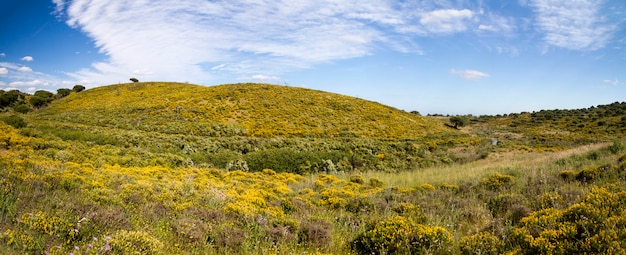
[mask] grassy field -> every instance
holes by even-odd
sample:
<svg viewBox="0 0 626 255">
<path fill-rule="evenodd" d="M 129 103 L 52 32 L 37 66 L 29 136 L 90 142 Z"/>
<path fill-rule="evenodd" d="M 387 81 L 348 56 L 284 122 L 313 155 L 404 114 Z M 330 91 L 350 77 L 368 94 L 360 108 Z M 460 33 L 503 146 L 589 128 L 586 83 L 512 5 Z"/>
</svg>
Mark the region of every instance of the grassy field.
<svg viewBox="0 0 626 255">
<path fill-rule="evenodd" d="M 109 86 L 72 94 L 38 110 L 25 114 L 2 113 L 0 124 L 0 251 L 4 254 L 568 254 L 626 254 L 626 146 L 620 110 L 624 104 L 568 112 L 523 113 L 518 116 L 470 117 L 470 124 L 459 130 L 444 126 L 447 117 L 418 116 L 354 98 L 271 85 L 239 85 L 210 88 L 211 92 L 193 93 L 207 88 L 181 84 L 156 83 Z M 352 119 L 341 118 L 330 126 L 295 125 L 293 129 L 274 130 L 276 118 L 288 120 L 294 116 L 254 117 L 256 110 L 227 103 L 249 97 L 243 88 L 273 97 L 296 92 L 303 97 L 297 101 L 312 104 L 313 111 L 328 111 L 342 101 L 344 109 L 334 109 L 337 117 L 348 113 Z M 217 99 L 229 113 L 216 116 L 204 113 L 215 103 L 202 103 L 205 97 Z M 391 128 L 371 129 L 371 124 L 354 127 L 374 116 Z M 335 117 L 309 115 L 298 123 L 335 121 Z M 417 125 L 419 130 L 404 138 L 401 125 Z M 172 118 L 182 128 L 157 124 Z M 183 111 L 205 107 L 189 116 Z M 362 112 L 377 111 L 373 116 Z M 402 118 L 412 121 L 395 123 Z"/>
</svg>

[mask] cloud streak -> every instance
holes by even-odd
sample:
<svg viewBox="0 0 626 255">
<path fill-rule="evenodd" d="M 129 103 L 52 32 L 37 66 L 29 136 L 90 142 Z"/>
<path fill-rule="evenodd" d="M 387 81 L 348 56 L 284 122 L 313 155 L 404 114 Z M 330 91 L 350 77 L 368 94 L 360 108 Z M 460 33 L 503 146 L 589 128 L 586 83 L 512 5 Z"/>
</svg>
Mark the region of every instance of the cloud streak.
<svg viewBox="0 0 626 255">
<path fill-rule="evenodd" d="M 605 46 L 609 41 L 616 26 L 607 22 L 605 16 L 601 15 L 600 11 L 602 7 L 603 1 L 593 0 L 580 0 L 576 1 L 564 0 L 533 0 L 531 5 L 536 13 L 536 23 L 539 30 L 545 33 L 544 39 L 547 44 L 568 49 L 577 50 L 596 50 Z"/>
<path fill-rule="evenodd" d="M 490 75 L 486 73 L 474 70 L 466 69 L 468 70 L 459 70 L 451 69 L 450 72 L 451 74 L 456 75 L 466 80 L 478 80 L 480 79 L 489 77 Z"/>
<path fill-rule="evenodd" d="M 74 78 L 102 84 L 126 79 L 131 75 L 140 75 L 144 79 L 206 81 L 224 72 L 233 73 L 245 78 L 259 74 L 271 77 L 295 70 L 312 67 L 318 64 L 370 55 L 378 49 L 385 48 L 405 53 L 424 54 L 418 43 L 420 36 L 433 36 L 479 30 L 479 25 L 488 30 L 501 31 L 513 26 L 508 21 L 459 6 L 438 7 L 429 2 L 400 3 L 390 0 L 362 2 L 335 0 L 305 1 L 273 0 L 243 1 L 214 1 L 180 0 L 175 5 L 166 0 L 142 1 L 132 1 L 54 0 L 56 11 L 67 13 L 67 24 L 82 31 L 94 40 L 101 53 L 107 56 L 107 60 L 69 74 Z"/>
</svg>

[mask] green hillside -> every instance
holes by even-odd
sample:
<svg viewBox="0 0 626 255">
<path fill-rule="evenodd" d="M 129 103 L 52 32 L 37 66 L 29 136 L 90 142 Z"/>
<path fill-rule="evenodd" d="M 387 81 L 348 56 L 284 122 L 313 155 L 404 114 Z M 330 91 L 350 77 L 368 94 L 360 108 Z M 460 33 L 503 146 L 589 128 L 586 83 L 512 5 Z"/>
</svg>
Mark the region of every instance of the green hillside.
<svg viewBox="0 0 626 255">
<path fill-rule="evenodd" d="M 312 137 L 360 137 L 415 138 L 447 131 L 439 120 L 425 118 L 374 102 L 346 96 L 308 89 L 264 84 L 234 84 L 209 87 L 178 83 L 132 83 L 94 88 L 80 93 L 76 93 L 55 102 L 34 114 L 33 118 L 134 130 L 153 131 L 171 134 L 189 134 L 205 136 L 230 136 L 234 135 L 264 137 L 287 136 Z"/>
</svg>

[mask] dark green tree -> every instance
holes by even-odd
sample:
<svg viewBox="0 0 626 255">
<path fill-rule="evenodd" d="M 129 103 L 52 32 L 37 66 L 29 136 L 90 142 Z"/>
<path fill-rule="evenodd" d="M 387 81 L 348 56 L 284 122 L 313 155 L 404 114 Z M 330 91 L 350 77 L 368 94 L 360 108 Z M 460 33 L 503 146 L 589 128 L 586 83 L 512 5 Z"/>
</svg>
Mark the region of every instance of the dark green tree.
<svg viewBox="0 0 626 255">
<path fill-rule="evenodd" d="M 454 116 L 450 118 L 450 121 L 454 128 L 457 128 L 462 127 L 468 124 L 468 122 L 469 122 L 467 118 L 463 116 Z"/>
<path fill-rule="evenodd" d="M 130 78 L 130 82 L 131 81 L 135 83 L 140 81 L 139 80 L 135 78 Z"/>
<path fill-rule="evenodd" d="M 77 85 L 79 84 L 75 85 L 72 89 L 72 91 L 76 92 L 80 92 L 86 89 L 85 88 L 83 85 Z"/>
<path fill-rule="evenodd" d="M 41 97 L 45 99 L 52 99 L 54 95 L 53 93 L 45 90 L 39 90 L 34 93 L 34 96 L 38 96 Z"/>
<path fill-rule="evenodd" d="M 29 103 L 33 106 L 39 108 L 44 106 L 48 104 L 51 101 L 47 98 L 44 98 L 40 96 L 32 96 L 31 98 L 30 96 Z"/>
<path fill-rule="evenodd" d="M 61 88 L 57 90 L 57 98 L 62 98 L 67 96 L 70 95 L 70 94 L 72 90 L 71 90 L 67 88 Z"/>
</svg>

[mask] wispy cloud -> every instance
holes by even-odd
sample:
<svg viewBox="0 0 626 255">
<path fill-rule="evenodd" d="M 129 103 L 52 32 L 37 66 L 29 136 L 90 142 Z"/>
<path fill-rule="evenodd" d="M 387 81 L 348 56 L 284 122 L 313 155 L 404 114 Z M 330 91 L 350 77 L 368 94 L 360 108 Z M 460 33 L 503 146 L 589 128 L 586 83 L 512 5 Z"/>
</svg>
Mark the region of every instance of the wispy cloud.
<svg viewBox="0 0 626 255">
<path fill-rule="evenodd" d="M 466 80 L 478 80 L 480 79 L 489 77 L 490 75 L 486 73 L 474 70 L 466 69 L 468 70 L 459 70 L 451 69 L 450 72 L 451 74 L 456 75 Z"/>
<path fill-rule="evenodd" d="M 64 81 L 52 75 L 34 71 L 29 67 L 18 64 L 6 62 L 0 62 L 0 75 L 2 75 L 4 81 L 0 84 L 0 89 L 9 90 L 18 87 L 29 87 L 25 90 L 29 91 L 35 89 L 43 89 L 46 87 L 67 87 L 76 82 Z M 12 86 L 7 88 L 6 86 Z"/>
<path fill-rule="evenodd" d="M 0 53 L 0 57 L 6 57 L 6 54 L 4 53 Z"/>
<path fill-rule="evenodd" d="M 25 61 L 29 62 L 34 60 L 32 56 L 23 56 L 25 57 L 21 58 L 22 61 Z"/>
<path fill-rule="evenodd" d="M 596 50 L 605 46 L 609 41 L 616 26 L 605 20 L 606 16 L 601 13 L 601 9 L 604 1 L 598 0 L 579 0 L 575 1 L 567 0 L 532 0 L 530 4 L 536 13 L 536 17 L 535 21 L 540 31 L 545 34 L 544 39 L 547 44 L 568 49 L 577 50 Z"/>
<path fill-rule="evenodd" d="M 92 38 L 102 54 L 107 55 L 107 60 L 69 74 L 76 79 L 85 80 L 95 84 L 104 84 L 127 79 L 131 75 L 142 75 L 149 79 L 207 81 L 223 72 L 235 73 L 241 77 L 250 77 L 260 73 L 270 76 L 276 76 L 294 70 L 312 67 L 321 63 L 370 55 L 377 49 L 384 48 L 405 53 L 424 54 L 418 42 L 420 36 L 434 36 L 454 33 L 479 31 L 482 24 L 482 30 L 510 32 L 514 27 L 509 20 L 465 6 L 452 4 L 440 5 L 427 1 L 421 2 L 400 2 L 389 0 L 359 2 L 343 0 L 295 1 L 286 0 L 230 1 L 214 1 L 180 0 L 175 5 L 166 0 L 120 2 L 109 0 L 96 1 L 86 0 L 53 0 L 59 12 L 67 13 L 67 24 L 80 30 Z"/>
<path fill-rule="evenodd" d="M 32 72 L 32 69 L 30 67 L 24 66 L 22 66 L 16 69 L 19 71 L 26 72 Z"/>
<path fill-rule="evenodd" d="M 437 10 L 421 14 L 419 21 L 429 32 L 436 33 L 446 33 L 459 32 L 467 30 L 467 21 L 471 19 L 475 15 L 473 11 L 466 9 L 459 10 L 451 9 L 446 9 L 442 10 Z"/>
<path fill-rule="evenodd" d="M 614 86 L 616 86 L 620 84 L 619 80 L 615 79 L 613 80 L 607 79 L 602 81 L 605 83 L 606 83 L 610 84 Z"/>
</svg>

